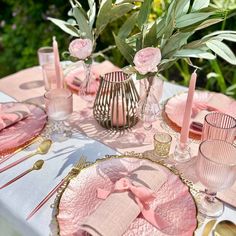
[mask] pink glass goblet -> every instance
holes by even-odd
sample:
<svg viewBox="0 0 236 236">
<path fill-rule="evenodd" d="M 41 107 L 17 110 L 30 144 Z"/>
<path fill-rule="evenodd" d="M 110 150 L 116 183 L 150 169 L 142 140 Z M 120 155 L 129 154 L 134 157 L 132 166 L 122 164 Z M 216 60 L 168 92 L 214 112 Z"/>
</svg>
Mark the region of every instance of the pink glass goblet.
<svg viewBox="0 0 236 236">
<path fill-rule="evenodd" d="M 49 119 L 52 123 L 51 134 L 51 138 L 56 141 L 62 141 L 67 138 L 71 136 L 71 132 L 67 128 L 65 125 L 65 121 L 68 119 L 71 114 L 73 110 L 73 99 L 72 94 L 69 90 L 61 88 L 57 88 L 59 89 L 53 89 L 45 93 L 44 97 L 45 99 L 45 103 L 47 114 Z"/>
<path fill-rule="evenodd" d="M 205 116 L 201 140 L 203 141 L 209 139 L 213 139 L 224 140 L 228 142 L 233 143 L 235 138 L 236 132 L 236 119 L 233 117 L 229 115 L 223 113 L 217 112 L 212 112 Z"/>
<path fill-rule="evenodd" d="M 232 144 L 222 140 L 205 140 L 200 144 L 197 162 L 196 171 L 198 177 L 200 181 L 206 188 L 204 197 L 201 200 L 198 206 L 198 210 L 204 215 L 208 217 L 216 217 L 220 216 L 223 212 L 224 208 L 223 203 L 216 199 L 216 195 L 217 191 L 221 191 L 228 188 L 233 185 L 236 179 L 236 147 Z"/>
</svg>

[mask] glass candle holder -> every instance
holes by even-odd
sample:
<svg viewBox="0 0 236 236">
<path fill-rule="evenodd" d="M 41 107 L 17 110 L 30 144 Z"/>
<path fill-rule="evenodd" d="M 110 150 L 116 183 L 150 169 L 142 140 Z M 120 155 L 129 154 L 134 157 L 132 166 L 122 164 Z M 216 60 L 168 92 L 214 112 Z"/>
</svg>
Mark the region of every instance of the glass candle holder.
<svg viewBox="0 0 236 236">
<path fill-rule="evenodd" d="M 169 154 L 171 144 L 172 140 L 172 137 L 167 133 L 161 132 L 159 132 L 154 135 L 154 151 L 155 155 L 156 155 L 160 157 L 167 157 Z"/>
</svg>

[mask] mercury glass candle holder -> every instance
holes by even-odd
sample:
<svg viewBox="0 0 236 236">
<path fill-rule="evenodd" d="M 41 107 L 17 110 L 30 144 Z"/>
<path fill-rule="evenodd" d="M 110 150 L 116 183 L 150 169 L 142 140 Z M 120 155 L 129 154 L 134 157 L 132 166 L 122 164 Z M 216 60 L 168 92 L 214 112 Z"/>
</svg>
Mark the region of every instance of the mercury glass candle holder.
<svg viewBox="0 0 236 236">
<path fill-rule="evenodd" d="M 159 157 L 168 157 L 172 140 L 172 137 L 167 133 L 161 132 L 157 132 L 154 136 L 154 153 Z"/>
<path fill-rule="evenodd" d="M 100 125 L 108 129 L 120 130 L 132 127 L 136 124 L 138 120 L 137 113 L 137 105 L 139 100 L 139 96 L 136 89 L 132 78 L 127 76 L 128 75 L 121 71 L 117 71 L 115 72 L 107 73 L 101 80 L 94 104 L 93 113 L 95 118 Z"/>
</svg>

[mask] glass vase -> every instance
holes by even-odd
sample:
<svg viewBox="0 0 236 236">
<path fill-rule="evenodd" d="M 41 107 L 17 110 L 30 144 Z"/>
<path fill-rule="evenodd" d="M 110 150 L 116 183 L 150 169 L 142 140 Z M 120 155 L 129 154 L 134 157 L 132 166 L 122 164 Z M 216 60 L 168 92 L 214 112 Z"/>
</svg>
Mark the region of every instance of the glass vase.
<svg viewBox="0 0 236 236">
<path fill-rule="evenodd" d="M 140 100 L 138 104 L 138 108 L 137 111 L 139 119 L 143 121 L 144 129 L 148 130 L 152 129 L 152 123 L 157 120 L 158 117 L 160 113 L 160 107 L 159 103 L 162 95 L 163 87 L 163 80 L 162 80 L 155 75 L 153 76 L 149 76 L 144 79 L 140 80 Z"/>
<path fill-rule="evenodd" d="M 84 73 L 85 77 L 80 86 L 79 93 L 80 96 L 91 105 L 92 108 L 99 86 L 99 82 L 97 80 L 97 79 L 92 70 L 92 64 L 89 64 L 83 63 L 84 67 Z"/>
</svg>

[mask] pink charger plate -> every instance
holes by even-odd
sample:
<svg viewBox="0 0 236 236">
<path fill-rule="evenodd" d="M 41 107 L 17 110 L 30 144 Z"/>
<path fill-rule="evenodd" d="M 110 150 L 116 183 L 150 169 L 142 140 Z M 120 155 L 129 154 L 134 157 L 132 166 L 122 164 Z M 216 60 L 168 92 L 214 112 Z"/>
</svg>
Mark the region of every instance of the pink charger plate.
<svg viewBox="0 0 236 236">
<path fill-rule="evenodd" d="M 182 124 L 184 114 L 185 106 L 185 105 L 187 98 L 187 93 L 181 93 L 169 99 L 166 105 L 165 106 L 165 112 L 168 118 L 174 123 L 181 128 Z M 213 96 L 217 93 L 202 91 L 196 91 L 194 94 L 193 103 L 207 103 L 212 96 Z M 228 97 L 227 96 L 229 104 L 228 108 L 224 112 L 234 117 L 236 117 L 236 101 Z M 197 130 L 194 129 L 190 127 L 190 132 L 194 134 L 201 135 L 201 131 Z M 193 113 L 193 115 L 197 115 L 194 112 Z"/>
<path fill-rule="evenodd" d="M 25 145 L 29 142 L 34 138 L 39 135 L 45 126 L 45 125 L 47 121 L 47 116 L 44 110 L 38 106 L 37 106 L 33 104 L 23 103 L 26 107 L 27 106 L 31 113 L 24 119 L 11 126 L 8 127 L 0 131 L 0 155 L 4 155 L 12 152 L 21 147 Z M 7 103 L 2 103 L 2 108 L 9 108 L 15 105 L 17 103 L 11 102 Z"/>
<path fill-rule="evenodd" d="M 85 217 L 91 214 L 99 205 L 103 200 L 97 198 L 96 193 L 96 189 L 99 188 L 111 189 L 113 183 L 120 179 L 120 178 L 141 166 L 155 166 L 155 168 L 164 170 L 168 176 L 167 181 L 157 192 L 157 197 L 151 205 L 154 209 L 158 208 L 158 213 L 170 223 L 170 226 L 161 231 L 154 227 L 141 217 L 136 218 L 129 227 L 123 236 L 129 236 L 133 235 L 144 236 L 156 235 L 161 236 L 171 235 L 180 236 L 188 236 L 192 235 L 197 225 L 195 203 L 186 185 L 175 175 L 166 168 L 148 160 L 135 158 L 123 158 L 105 159 L 101 162 L 97 162 L 93 165 L 82 170 L 78 176 L 71 180 L 61 197 L 59 204 L 59 212 L 57 216 L 59 227 L 60 236 L 80 236 L 84 235 L 79 229 L 79 225 Z"/>
<path fill-rule="evenodd" d="M 84 80 L 86 75 L 85 74 L 84 66 L 83 66 L 82 62 L 79 62 L 75 65 L 73 65 L 73 69 L 68 68 L 68 69 L 65 70 L 65 82 L 69 88 L 70 88 L 77 92 L 79 91 L 79 85 L 73 83 L 75 77 L 79 78 L 82 82 Z M 120 70 L 118 67 L 114 66 L 111 62 L 107 61 L 105 61 L 101 63 L 94 63 L 91 69 L 94 79 L 95 77 L 98 84 L 99 86 L 100 79 L 99 77 L 109 72 Z"/>
</svg>

